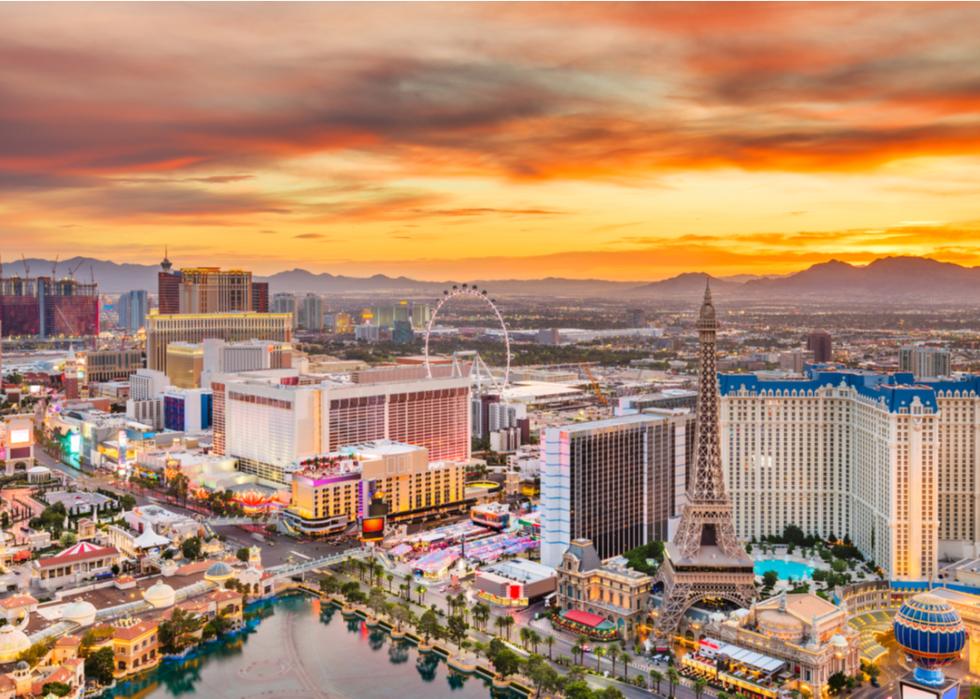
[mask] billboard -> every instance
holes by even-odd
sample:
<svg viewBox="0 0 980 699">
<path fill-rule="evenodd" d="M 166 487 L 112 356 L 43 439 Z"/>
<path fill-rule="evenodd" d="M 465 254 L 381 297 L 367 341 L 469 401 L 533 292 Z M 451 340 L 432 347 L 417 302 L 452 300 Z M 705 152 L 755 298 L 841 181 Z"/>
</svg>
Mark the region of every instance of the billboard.
<svg viewBox="0 0 980 699">
<path fill-rule="evenodd" d="M 382 516 L 378 517 L 366 517 L 362 519 L 361 528 L 361 541 L 378 541 L 383 539 L 385 526 L 385 517 Z"/>
</svg>

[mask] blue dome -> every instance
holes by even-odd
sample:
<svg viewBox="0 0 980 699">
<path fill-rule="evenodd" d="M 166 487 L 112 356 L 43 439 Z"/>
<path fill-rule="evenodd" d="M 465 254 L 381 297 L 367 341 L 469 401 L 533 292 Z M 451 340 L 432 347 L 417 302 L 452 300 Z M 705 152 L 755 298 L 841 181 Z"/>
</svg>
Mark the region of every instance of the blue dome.
<svg viewBox="0 0 980 699">
<path fill-rule="evenodd" d="M 922 593 L 908 600 L 897 613 L 893 624 L 896 641 L 919 667 L 930 670 L 941 668 L 955 661 L 966 643 L 966 629 L 959 615 L 949 603 L 930 593 Z"/>
</svg>

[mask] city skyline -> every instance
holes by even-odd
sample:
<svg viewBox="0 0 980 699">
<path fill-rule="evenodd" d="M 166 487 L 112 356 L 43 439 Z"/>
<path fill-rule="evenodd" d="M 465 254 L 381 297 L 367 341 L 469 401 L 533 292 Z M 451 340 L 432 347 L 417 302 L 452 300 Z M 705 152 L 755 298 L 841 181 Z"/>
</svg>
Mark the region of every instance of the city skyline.
<svg viewBox="0 0 980 699">
<path fill-rule="evenodd" d="M 0 74 L 5 110 L 0 131 L 0 237 L 13 254 L 51 258 L 66 251 L 124 262 L 155 263 L 165 242 L 188 264 L 205 264 L 219 256 L 265 274 L 295 266 L 353 276 L 381 273 L 422 279 L 538 277 L 661 279 L 689 270 L 720 275 L 793 272 L 832 258 L 862 264 L 886 255 L 921 255 L 972 266 L 980 262 L 974 241 L 980 222 L 974 184 L 979 166 L 972 34 L 979 10 L 971 5 L 537 5 L 231 5 L 175 6 L 19 5 L 0 8 L 7 39 Z"/>
</svg>

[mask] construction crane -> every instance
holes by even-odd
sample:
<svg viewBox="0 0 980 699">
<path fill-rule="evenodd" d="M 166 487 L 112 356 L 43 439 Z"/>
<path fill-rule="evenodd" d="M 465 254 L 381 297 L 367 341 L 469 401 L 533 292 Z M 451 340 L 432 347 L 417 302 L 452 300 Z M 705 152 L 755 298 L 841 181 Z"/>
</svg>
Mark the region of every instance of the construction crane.
<svg viewBox="0 0 980 699">
<path fill-rule="evenodd" d="M 580 364 L 579 367 L 582 372 L 589 383 L 592 391 L 601 405 L 605 407 L 609 405 L 608 399 L 604 394 L 598 381 L 587 364 Z"/>
<path fill-rule="evenodd" d="M 84 262 L 83 260 L 77 263 L 74 267 L 69 268 L 69 275 L 68 275 L 70 279 L 74 279 L 75 274 L 80 267 Z"/>
<path fill-rule="evenodd" d="M 51 279 L 53 283 L 57 278 L 57 268 L 60 256 L 60 253 L 56 255 L 56 256 L 53 262 Z"/>
</svg>

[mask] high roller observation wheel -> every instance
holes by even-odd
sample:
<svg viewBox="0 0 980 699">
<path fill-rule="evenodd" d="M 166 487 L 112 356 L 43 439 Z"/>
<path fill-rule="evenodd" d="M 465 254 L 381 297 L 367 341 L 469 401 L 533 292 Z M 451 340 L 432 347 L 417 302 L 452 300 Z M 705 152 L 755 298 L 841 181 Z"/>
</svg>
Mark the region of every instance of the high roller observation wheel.
<svg viewBox="0 0 980 699">
<path fill-rule="evenodd" d="M 509 376 L 511 365 L 511 351 L 509 333 L 505 321 L 496 304 L 494 299 L 490 298 L 487 291 L 480 289 L 475 285 L 462 284 L 443 291 L 443 295 L 438 302 L 435 307 L 426 328 L 424 343 L 424 359 L 427 377 L 432 379 L 432 371 L 429 352 L 430 336 L 440 311 L 451 300 L 461 297 L 469 297 L 476 298 L 484 302 L 493 312 L 500 325 L 504 339 L 506 358 L 506 362 L 502 386 L 506 387 L 509 383 Z"/>
</svg>

